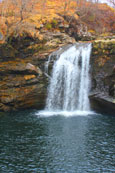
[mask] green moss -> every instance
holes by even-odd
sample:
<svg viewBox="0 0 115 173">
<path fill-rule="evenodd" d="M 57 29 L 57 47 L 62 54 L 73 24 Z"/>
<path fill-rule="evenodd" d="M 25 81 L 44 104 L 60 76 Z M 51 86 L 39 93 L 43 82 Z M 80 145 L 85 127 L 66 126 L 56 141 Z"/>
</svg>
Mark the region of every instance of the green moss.
<svg viewBox="0 0 115 173">
<path fill-rule="evenodd" d="M 46 25 L 46 29 L 50 30 L 51 28 L 52 30 L 52 24 L 51 23 L 47 23 Z"/>
<path fill-rule="evenodd" d="M 104 56 L 106 55 L 107 56 L 115 54 L 115 41 L 113 40 L 114 41 L 109 40 L 111 41 L 107 40 L 98 40 L 100 41 L 96 40 L 98 41 L 93 42 L 93 49 L 92 53 L 93 55 Z"/>
<path fill-rule="evenodd" d="M 56 26 L 58 23 L 59 22 L 55 19 L 53 19 L 52 22 L 52 26 L 55 27 L 56 27 Z"/>
<path fill-rule="evenodd" d="M 37 52 L 38 52 L 43 49 L 43 45 L 41 44 L 36 44 L 32 46 L 24 49 L 25 54 L 26 53 L 33 54 Z"/>
<path fill-rule="evenodd" d="M 105 47 L 105 46 L 104 42 L 102 42 L 101 41 L 100 46 L 103 50 Z"/>
<path fill-rule="evenodd" d="M 115 54 L 115 49 L 111 49 L 110 52 L 110 54 Z"/>
<path fill-rule="evenodd" d="M 113 44 L 112 47 L 112 49 L 115 49 L 115 44 Z"/>
</svg>

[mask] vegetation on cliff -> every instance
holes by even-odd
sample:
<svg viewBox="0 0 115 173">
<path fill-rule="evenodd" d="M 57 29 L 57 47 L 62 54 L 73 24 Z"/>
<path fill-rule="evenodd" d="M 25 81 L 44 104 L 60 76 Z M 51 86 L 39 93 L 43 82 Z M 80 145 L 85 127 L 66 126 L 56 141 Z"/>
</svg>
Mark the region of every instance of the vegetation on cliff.
<svg viewBox="0 0 115 173">
<path fill-rule="evenodd" d="M 69 32 L 72 37 L 73 31 L 73 30 L 79 35 L 83 36 L 84 34 L 88 36 L 101 34 L 106 32 L 113 33 L 115 30 L 115 12 L 114 8 L 111 7 L 106 4 L 102 4 L 95 2 L 83 0 L 63 0 L 65 1 L 59 0 L 6 0 L 2 0 L 0 4 L 0 22 L 1 20 L 0 27 L 0 31 L 1 35 L 0 36 L 1 42 L 10 40 L 9 39 L 9 37 L 16 37 L 14 38 L 21 37 L 19 38 L 28 36 L 33 38 L 33 39 L 37 38 L 41 41 L 45 40 L 46 35 L 43 33 L 48 31 L 55 32 L 65 32 Z"/>
</svg>

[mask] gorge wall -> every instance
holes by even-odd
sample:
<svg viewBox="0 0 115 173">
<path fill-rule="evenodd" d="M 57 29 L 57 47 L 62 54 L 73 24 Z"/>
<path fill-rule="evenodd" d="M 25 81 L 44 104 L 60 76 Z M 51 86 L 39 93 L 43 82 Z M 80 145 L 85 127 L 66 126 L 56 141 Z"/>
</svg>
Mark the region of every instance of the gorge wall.
<svg viewBox="0 0 115 173">
<path fill-rule="evenodd" d="M 92 56 L 91 61 L 91 66 L 92 84 L 92 88 L 90 97 L 92 108 L 97 110 L 99 112 L 103 112 L 115 115 L 115 40 L 98 40 L 93 42 Z"/>
<path fill-rule="evenodd" d="M 44 65 L 48 58 L 49 54 L 50 54 L 61 47 L 64 49 L 67 47 L 63 45 L 73 44 L 76 43 L 74 39 L 62 33 L 51 37 L 50 33 L 49 43 L 45 43 L 44 48 L 39 53 L 31 55 L 26 56 L 22 58 L 20 57 L 15 57 L 14 53 L 18 50 L 12 51 L 11 52 L 11 48 L 6 48 L 9 50 L 3 49 L 5 50 L 0 56 L 0 111 L 8 111 L 25 109 L 30 108 L 34 108 L 41 109 L 44 107 L 46 99 L 48 82 L 48 77 L 45 73 L 44 69 Z M 92 109 L 94 109 L 100 112 L 103 109 L 107 108 L 113 113 L 115 112 L 115 56 L 114 58 L 115 50 L 115 41 L 113 40 L 105 41 L 101 41 L 93 41 L 93 46 L 91 60 L 91 65 L 92 87 L 90 97 Z M 52 66 L 52 64 L 49 65 Z M 46 45 L 46 50 L 45 48 Z"/>
<path fill-rule="evenodd" d="M 9 43 L 2 45 L 0 45 L 0 111 L 13 111 L 31 108 L 42 109 L 45 105 L 46 98 L 47 92 L 48 81 L 48 77 L 45 73 L 44 68 L 45 63 L 48 59 L 49 54 L 53 52 L 58 49 L 62 46 L 66 44 L 75 43 L 75 40 L 67 35 L 63 33 L 58 33 L 53 34 L 52 32 L 47 32 L 47 36 L 45 41 L 41 42 L 37 42 L 37 41 L 27 37 L 22 40 L 17 40 L 13 39 L 11 43 L 13 44 Z"/>
</svg>

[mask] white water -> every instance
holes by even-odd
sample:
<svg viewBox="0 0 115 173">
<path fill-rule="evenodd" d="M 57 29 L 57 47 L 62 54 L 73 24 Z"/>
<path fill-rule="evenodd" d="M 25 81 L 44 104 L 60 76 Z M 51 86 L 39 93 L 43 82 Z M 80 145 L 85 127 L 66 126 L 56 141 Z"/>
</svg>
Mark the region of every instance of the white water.
<svg viewBox="0 0 115 173">
<path fill-rule="evenodd" d="M 88 95 L 89 95 L 90 85 L 90 80 L 89 69 L 90 65 L 89 67 L 90 58 L 91 48 L 91 44 L 88 45 L 84 48 L 82 47 L 81 55 L 82 61 L 81 69 L 80 74 L 80 83 L 79 92 L 78 107 L 79 110 L 90 110 L 90 105 Z"/>
<path fill-rule="evenodd" d="M 89 66 L 91 49 L 91 44 L 79 44 L 71 47 L 60 55 L 55 62 L 53 66 L 52 75 L 50 80 L 50 84 L 48 90 L 48 95 L 46 103 L 45 114 L 59 114 L 60 111 L 62 115 L 63 114 L 68 115 L 68 113 L 72 115 L 77 114 L 83 115 L 84 114 L 89 114 L 90 108 L 89 99 L 88 97 L 90 86 Z"/>
</svg>

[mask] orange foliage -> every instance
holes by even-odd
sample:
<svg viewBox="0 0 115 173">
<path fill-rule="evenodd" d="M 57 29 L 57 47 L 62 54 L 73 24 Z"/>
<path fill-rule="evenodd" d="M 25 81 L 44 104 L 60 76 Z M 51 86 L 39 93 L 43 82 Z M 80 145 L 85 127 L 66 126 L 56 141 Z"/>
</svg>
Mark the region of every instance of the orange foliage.
<svg viewBox="0 0 115 173">
<path fill-rule="evenodd" d="M 82 5 L 77 13 L 79 14 L 79 18 L 88 26 L 88 29 L 95 31 L 98 33 L 109 32 L 114 32 L 115 30 L 115 10 L 107 5 L 108 4 L 97 4 L 89 2 L 86 2 L 85 5 L 85 7 L 83 6 Z"/>
<path fill-rule="evenodd" d="M 75 3 L 78 1 L 72 0 L 26 0 L 25 8 L 21 8 L 22 2 L 22 0 L 17 0 L 18 1 L 18 5 L 16 6 L 14 2 L 16 1 L 12 0 L 8 0 L 7 3 L 3 0 L 0 4 L 0 26 L 1 30 L 4 35 L 17 34 L 21 35 L 25 32 L 26 32 L 33 36 L 40 37 L 40 34 L 39 29 L 41 28 L 42 24 L 51 23 L 53 19 L 58 20 L 64 22 L 64 18 L 60 16 L 66 15 L 73 16 L 77 21 L 78 19 L 85 23 L 88 27 L 89 30 L 97 30 L 97 31 L 101 30 L 102 33 L 102 28 L 104 28 L 103 31 L 114 31 L 115 29 L 115 12 L 112 8 L 105 4 L 93 5 L 93 3 L 86 2 L 84 0 L 83 2 L 79 4 Z M 23 15 L 23 18 L 21 18 L 21 15 Z M 85 5 L 84 7 L 84 1 Z"/>
</svg>

